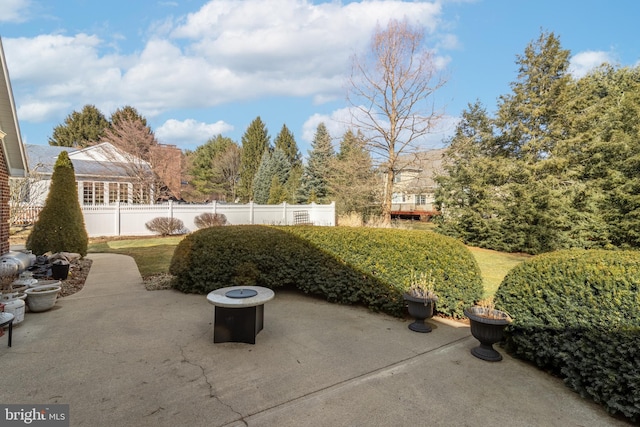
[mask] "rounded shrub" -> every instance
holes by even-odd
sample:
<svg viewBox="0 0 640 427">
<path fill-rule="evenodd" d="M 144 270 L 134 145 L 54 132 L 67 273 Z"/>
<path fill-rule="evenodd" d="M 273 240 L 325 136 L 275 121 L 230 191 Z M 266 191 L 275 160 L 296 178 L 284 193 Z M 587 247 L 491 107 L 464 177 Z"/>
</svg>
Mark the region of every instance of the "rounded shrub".
<svg viewBox="0 0 640 427">
<path fill-rule="evenodd" d="M 167 217 L 157 217 L 145 223 L 145 227 L 149 230 L 162 236 L 167 236 L 181 234 L 185 234 L 186 231 L 184 226 L 183 221 L 177 218 Z"/>
<path fill-rule="evenodd" d="M 88 237 L 84 222 L 84 217 L 79 203 L 77 185 L 73 165 L 66 151 L 62 151 L 57 158 L 51 180 L 50 188 L 43 208 L 26 242 L 26 248 L 35 254 L 40 255 L 49 251 L 54 252 L 73 252 L 85 256 L 88 248 Z"/>
<path fill-rule="evenodd" d="M 398 316 L 403 315 L 405 311 L 402 293 L 408 287 L 412 272 L 429 271 L 437 279 L 436 290 L 439 296 L 438 311 L 451 316 L 462 317 L 464 308 L 480 298 L 483 292 L 479 269 L 472 255 L 461 243 L 445 236 L 417 231 L 366 228 L 232 226 L 215 229 L 202 229 L 186 237 L 177 247 L 169 271 L 175 276 L 174 287 L 185 292 L 206 293 L 225 286 L 255 284 L 272 288 L 280 286 L 294 286 L 306 292 L 321 295 L 332 301 L 351 304 L 361 303 L 375 310 Z"/>
<path fill-rule="evenodd" d="M 565 250 L 536 256 L 522 263 L 507 274 L 495 295 L 496 306 L 510 313 L 514 320 L 506 332 L 507 350 L 563 377 L 566 384 L 584 396 L 588 396 L 601 403 L 612 413 L 619 413 L 636 421 L 640 420 L 640 251 Z"/>
</svg>

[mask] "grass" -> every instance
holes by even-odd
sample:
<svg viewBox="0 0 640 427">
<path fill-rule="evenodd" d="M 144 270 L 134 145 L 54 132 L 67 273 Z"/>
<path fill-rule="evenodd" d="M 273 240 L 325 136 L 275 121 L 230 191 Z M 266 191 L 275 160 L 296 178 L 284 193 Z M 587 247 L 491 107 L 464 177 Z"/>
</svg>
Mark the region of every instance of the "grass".
<svg viewBox="0 0 640 427">
<path fill-rule="evenodd" d="M 485 292 L 484 297 L 489 297 L 494 295 L 503 279 L 510 270 L 525 260 L 531 257 L 531 255 L 525 254 L 519 254 L 505 253 L 492 250 L 474 247 L 468 247 L 471 252 L 474 256 L 480 268 Z"/>
<path fill-rule="evenodd" d="M 135 260 L 143 278 L 158 274 L 168 273 L 169 264 L 176 246 L 182 240 L 184 236 L 171 236 L 169 237 L 139 238 L 123 240 L 107 240 L 93 241 L 89 246 L 89 252 L 117 253 L 132 256 Z M 478 262 L 481 271 L 486 297 L 493 295 L 504 277 L 510 270 L 530 256 L 526 254 L 511 254 L 480 248 L 468 247 Z"/>
<path fill-rule="evenodd" d="M 143 278 L 158 274 L 168 273 L 169 265 L 175 248 L 184 236 L 171 236 L 167 237 L 141 238 L 126 240 L 110 240 L 96 241 L 89 244 L 88 252 L 99 253 L 115 253 L 127 255 L 133 257 Z"/>
</svg>

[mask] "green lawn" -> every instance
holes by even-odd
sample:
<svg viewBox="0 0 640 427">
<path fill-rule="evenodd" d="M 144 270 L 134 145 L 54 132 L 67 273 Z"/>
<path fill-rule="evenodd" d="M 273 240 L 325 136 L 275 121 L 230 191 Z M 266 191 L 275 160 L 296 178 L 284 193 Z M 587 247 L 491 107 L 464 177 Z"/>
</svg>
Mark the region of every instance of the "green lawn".
<svg viewBox="0 0 640 427">
<path fill-rule="evenodd" d="M 182 240 L 183 236 L 140 238 L 124 240 L 110 240 L 90 243 L 89 252 L 117 253 L 132 256 L 135 260 L 142 276 L 146 277 L 157 274 L 168 273 L 169 264 L 176 246 Z M 486 297 L 493 295 L 504 277 L 511 269 L 531 256 L 524 254 L 512 254 L 472 247 L 468 247 L 477 260 L 482 274 Z"/>
</svg>

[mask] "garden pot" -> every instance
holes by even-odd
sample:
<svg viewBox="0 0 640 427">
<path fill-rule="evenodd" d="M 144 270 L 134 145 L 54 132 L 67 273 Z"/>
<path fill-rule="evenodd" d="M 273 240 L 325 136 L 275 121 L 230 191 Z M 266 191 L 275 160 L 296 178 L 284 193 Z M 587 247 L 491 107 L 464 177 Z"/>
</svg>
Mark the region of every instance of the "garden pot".
<svg viewBox="0 0 640 427">
<path fill-rule="evenodd" d="M 24 320 L 25 310 L 25 303 L 24 299 L 18 291 L 13 293 L 0 294 L 0 303 L 4 304 L 4 312 L 10 313 L 14 315 L 14 325 L 20 324 Z"/>
<path fill-rule="evenodd" d="M 56 280 L 66 280 L 68 276 L 69 270 L 69 264 L 67 263 L 56 263 L 54 262 L 51 266 L 52 274 L 52 278 Z"/>
<path fill-rule="evenodd" d="M 49 285 L 39 286 L 27 289 L 25 292 L 27 295 L 27 305 L 31 313 L 32 312 L 42 312 L 51 309 L 55 304 L 58 294 L 61 290 L 61 286 Z"/>
<path fill-rule="evenodd" d="M 502 360 L 502 355 L 493 348 L 493 344 L 502 340 L 505 327 L 511 323 L 511 318 L 504 312 L 497 310 L 490 310 L 486 308 L 474 306 L 464 310 L 464 314 L 469 318 L 471 333 L 480 343 L 479 347 L 472 348 L 471 352 L 474 356 L 486 361 L 496 362 Z"/>
<path fill-rule="evenodd" d="M 423 298 L 417 298 L 406 292 L 403 296 L 408 308 L 409 314 L 414 318 L 414 322 L 408 326 L 409 329 L 416 332 L 426 333 L 432 331 L 432 327 L 425 322 L 425 319 L 431 318 L 433 316 L 435 309 L 435 302 L 432 300 L 426 300 Z"/>
</svg>

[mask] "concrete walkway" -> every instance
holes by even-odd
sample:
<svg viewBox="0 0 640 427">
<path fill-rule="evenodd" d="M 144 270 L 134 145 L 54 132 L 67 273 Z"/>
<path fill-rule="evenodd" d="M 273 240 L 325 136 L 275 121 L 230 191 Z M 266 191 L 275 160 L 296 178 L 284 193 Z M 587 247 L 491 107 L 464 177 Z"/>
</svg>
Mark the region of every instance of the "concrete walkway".
<svg viewBox="0 0 640 427">
<path fill-rule="evenodd" d="M 83 291 L 59 300 L 52 311 L 26 314 L 25 321 L 14 329 L 13 348 L 6 347 L 6 336 L 0 339 L 0 402 L 26 404 L 69 403 L 71 426 L 401 426 L 427 425 L 446 426 L 496 425 L 509 426 L 604 426 L 627 425 L 565 387 L 559 380 L 507 355 L 500 363 L 484 362 L 470 355 L 469 350 L 477 344 L 464 324 L 436 319 L 429 321 L 435 330 L 425 335 L 408 330 L 408 321 L 372 313 L 363 308 L 334 305 L 312 297 L 276 289 L 275 299 L 265 305 L 265 326 L 254 345 L 234 343 L 213 344 L 213 308 L 203 295 L 186 295 L 172 290 L 146 291 L 133 259 L 122 255 L 90 254 L 93 264 Z"/>
</svg>

